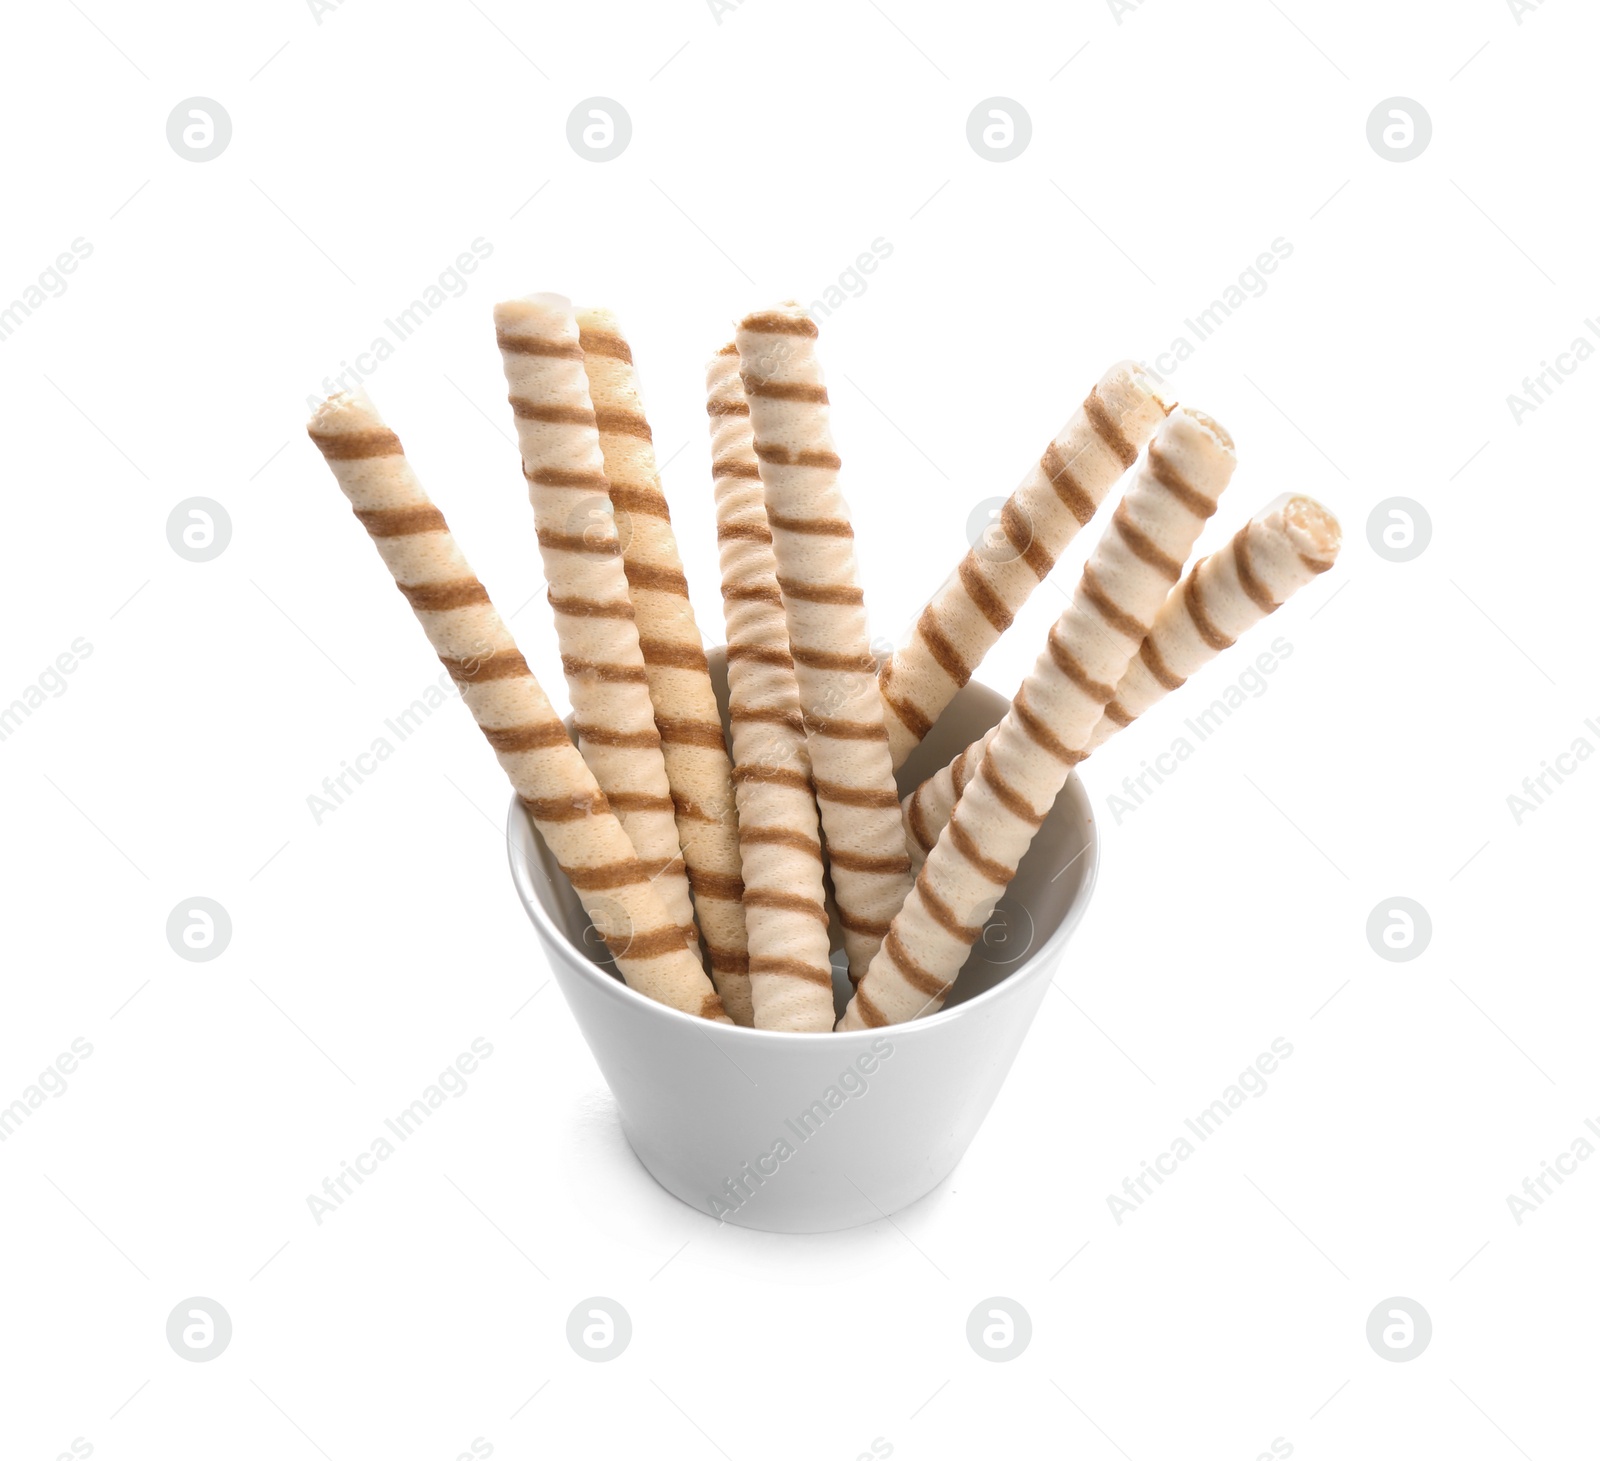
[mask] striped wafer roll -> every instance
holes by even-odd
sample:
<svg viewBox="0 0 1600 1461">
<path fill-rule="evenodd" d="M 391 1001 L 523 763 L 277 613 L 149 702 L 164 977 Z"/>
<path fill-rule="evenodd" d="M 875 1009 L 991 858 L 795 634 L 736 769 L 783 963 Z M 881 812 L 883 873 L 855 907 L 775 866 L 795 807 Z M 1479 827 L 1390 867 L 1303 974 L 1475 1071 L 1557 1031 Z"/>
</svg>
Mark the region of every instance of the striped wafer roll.
<svg viewBox="0 0 1600 1461">
<path fill-rule="evenodd" d="M 317 410 L 307 429 L 389 569 L 538 828 L 571 883 L 629 986 L 679 1010 L 728 1023 L 728 1018 L 676 916 L 671 914 L 589 768 L 577 750 L 403 453 L 400 443 L 363 395 L 338 394 Z"/>
<path fill-rule="evenodd" d="M 831 438 L 827 392 L 815 354 L 816 326 L 796 304 L 748 315 L 738 326 L 736 340 L 741 376 L 747 397 L 790 646 L 806 728 L 814 783 L 851 974 L 860 979 L 910 887 L 911 877 L 873 656 L 869 649 L 863 593 L 857 583 L 852 527 L 837 482 L 840 463 Z"/>
<path fill-rule="evenodd" d="M 1311 498 L 1286 494 L 1273 501 L 1238 531 L 1227 547 L 1201 560 L 1167 598 L 1089 740 L 1085 752 L 1091 752 L 1185 681 L 1333 564 L 1341 546 L 1340 526 L 1332 514 Z"/>
<path fill-rule="evenodd" d="M 630 348 L 610 310 L 586 309 L 576 313 L 611 501 L 619 523 L 624 568 L 676 816 L 678 837 L 713 980 L 736 1023 L 752 1024 L 738 829 L 728 749 L 658 470 Z"/>
<path fill-rule="evenodd" d="M 902 814 L 907 836 L 908 849 L 914 868 L 919 871 L 947 823 L 956 804 L 978 769 L 998 729 L 994 727 L 970 744 L 944 767 L 925 780 L 902 800 Z"/>
<path fill-rule="evenodd" d="M 1055 799 L 1167 595 L 1236 464 L 1231 442 L 1220 426 L 1185 410 L 1166 418 L 1085 568 L 1080 583 L 966 787 L 844 1016 L 840 1028 L 857 1029 L 902 1021 L 939 1006 Z"/>
<path fill-rule="evenodd" d="M 1092 517 L 1108 490 L 1131 464 L 1171 407 L 1132 361 L 1111 366 L 1005 503 L 996 525 L 969 552 L 923 610 L 909 638 L 881 668 L 880 681 L 894 767 L 898 768 L 926 734 L 1081 528 Z"/>
<path fill-rule="evenodd" d="M 830 947 L 817 808 L 810 782 L 810 761 L 760 477 L 736 350 L 731 344 L 707 365 L 707 392 L 727 643 L 729 703 L 754 1015 L 757 1028 L 825 1032 L 834 1026 Z"/>
<path fill-rule="evenodd" d="M 1169 594 L 1083 750 L 1083 758 L 1145 712 L 1331 565 L 1341 546 L 1338 522 L 1311 498 L 1284 495 L 1267 506 L 1235 535 L 1228 547 L 1201 560 Z M 934 844 L 993 737 L 993 731 L 972 744 L 902 801 L 910 851 L 918 867 Z"/>
<path fill-rule="evenodd" d="M 545 294 L 496 305 L 494 315 L 561 655 L 574 713 L 578 745 L 669 909 L 687 931 L 694 926 L 669 785 L 631 602 L 575 317 L 566 298 Z"/>
</svg>

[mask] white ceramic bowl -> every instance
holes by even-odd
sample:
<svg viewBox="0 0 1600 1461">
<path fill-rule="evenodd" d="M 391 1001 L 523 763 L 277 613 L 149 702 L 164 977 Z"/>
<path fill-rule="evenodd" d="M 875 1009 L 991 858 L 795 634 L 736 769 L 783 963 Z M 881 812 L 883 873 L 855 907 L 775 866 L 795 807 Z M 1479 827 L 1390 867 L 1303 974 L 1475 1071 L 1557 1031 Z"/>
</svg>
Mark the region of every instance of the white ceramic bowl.
<svg viewBox="0 0 1600 1461">
<path fill-rule="evenodd" d="M 741 1226 L 779 1232 L 832 1231 L 871 1222 L 910 1204 L 940 1184 L 963 1156 L 1001 1087 L 1090 897 L 1097 872 L 1098 844 L 1087 794 L 1072 775 L 940 1013 L 877 1031 L 796 1035 L 710 1023 L 659 1004 L 627 988 L 616 975 L 575 894 L 518 801 L 512 800 L 507 830 L 512 876 L 552 971 L 618 1104 L 623 1129 L 638 1158 L 666 1190 L 706 1214 Z M 902 795 L 1004 716 L 1006 701 L 987 687 L 969 682 L 897 777 Z M 725 661 L 718 650 L 711 655 L 713 680 L 726 713 Z M 848 982 L 837 973 L 838 995 L 848 996 Z"/>
</svg>

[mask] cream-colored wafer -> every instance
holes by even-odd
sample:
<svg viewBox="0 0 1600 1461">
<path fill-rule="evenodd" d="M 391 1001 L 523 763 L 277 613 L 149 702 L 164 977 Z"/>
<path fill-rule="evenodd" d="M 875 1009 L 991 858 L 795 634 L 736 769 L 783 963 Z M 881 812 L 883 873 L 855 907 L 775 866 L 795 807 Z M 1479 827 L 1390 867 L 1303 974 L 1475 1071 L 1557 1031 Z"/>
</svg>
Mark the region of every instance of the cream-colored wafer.
<svg viewBox="0 0 1600 1461">
<path fill-rule="evenodd" d="M 852 977 L 860 979 L 910 887 L 911 877 L 873 656 L 869 650 L 863 593 L 857 583 L 852 530 L 837 480 L 840 463 L 831 437 L 827 393 L 815 353 L 816 325 L 796 304 L 747 315 L 738 327 L 736 341 L 764 494 L 828 858 Z"/>
<path fill-rule="evenodd" d="M 1307 497 L 1284 495 L 1269 504 L 1237 533 L 1226 548 L 1201 560 L 1168 596 L 1080 756 L 1080 761 L 1185 681 L 1333 563 L 1341 546 L 1339 524 L 1324 507 Z M 910 854 L 918 868 L 937 839 L 993 737 L 992 729 L 923 783 L 902 801 Z"/>
<path fill-rule="evenodd" d="M 1052 630 L 1045 650 L 1020 689 L 938 840 L 841 1021 L 841 1028 L 857 1029 L 902 1021 L 938 1007 L 1042 823 L 1172 585 L 1182 577 L 1182 567 L 1236 464 L 1231 440 L 1214 422 L 1186 409 L 1166 418 L 1084 569 L 1073 599 Z"/>
<path fill-rule="evenodd" d="M 728 1011 L 738 1024 L 752 1024 L 738 828 L 727 745 L 660 478 L 629 344 L 610 310 L 585 308 L 576 315 L 612 506 L 619 526 L 624 569 L 676 815 L 678 837 L 713 979 Z"/>
<path fill-rule="evenodd" d="M 880 682 L 894 767 L 898 768 L 926 734 L 1075 536 L 1172 407 L 1133 362 L 1111 366 L 1005 503 L 998 518 L 923 610 L 908 640 L 881 669 Z"/>
<path fill-rule="evenodd" d="M 628 588 L 575 317 L 567 299 L 546 293 L 496 305 L 494 316 L 517 432 L 580 749 L 671 912 L 685 929 L 693 929 L 693 915 L 665 765 Z"/>
<path fill-rule="evenodd" d="M 677 918 L 668 911 L 627 835 L 453 538 L 440 511 L 430 501 L 403 453 L 399 439 L 385 425 L 364 395 L 337 394 L 317 410 L 307 429 L 389 569 L 550 849 L 570 881 L 629 986 L 679 1010 L 726 1022 L 728 1018 Z"/>
<path fill-rule="evenodd" d="M 727 645 L 729 704 L 754 1017 L 757 1028 L 819 1032 L 831 1031 L 834 1021 L 828 914 L 825 905 L 822 852 L 803 721 L 750 421 L 735 348 L 732 344 L 708 363 L 706 377 Z"/>
</svg>

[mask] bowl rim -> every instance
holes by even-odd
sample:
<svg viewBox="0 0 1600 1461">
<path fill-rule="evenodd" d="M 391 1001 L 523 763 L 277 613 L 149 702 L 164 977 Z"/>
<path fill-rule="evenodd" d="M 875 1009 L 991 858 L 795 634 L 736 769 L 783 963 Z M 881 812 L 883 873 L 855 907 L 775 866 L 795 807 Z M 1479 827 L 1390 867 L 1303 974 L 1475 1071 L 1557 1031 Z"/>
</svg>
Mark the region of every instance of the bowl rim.
<svg viewBox="0 0 1600 1461">
<path fill-rule="evenodd" d="M 844 1048 L 837 1042 L 846 1038 L 858 1047 L 878 1038 L 921 1038 L 914 1031 L 938 1031 L 971 1011 L 990 1008 L 1010 997 L 1015 998 L 1048 970 L 1054 973 L 1061 951 L 1078 927 L 1093 899 L 1099 878 L 1102 843 L 1087 791 L 1075 768 L 1068 776 L 1055 805 L 1066 799 L 1084 831 L 1087 864 L 1078 894 L 1056 927 L 1021 963 L 988 990 L 928 1016 L 859 1031 L 806 1032 L 769 1030 L 716 1022 L 674 1008 L 639 992 L 586 957 L 554 920 L 534 889 L 534 861 L 527 854 L 539 832 L 516 794 L 510 798 L 506 832 L 508 860 L 516 891 L 542 943 L 607 997 L 641 1011 L 643 1016 L 684 1022 L 706 1037 L 755 1042 L 755 1048 L 786 1042 L 820 1050 Z"/>
</svg>

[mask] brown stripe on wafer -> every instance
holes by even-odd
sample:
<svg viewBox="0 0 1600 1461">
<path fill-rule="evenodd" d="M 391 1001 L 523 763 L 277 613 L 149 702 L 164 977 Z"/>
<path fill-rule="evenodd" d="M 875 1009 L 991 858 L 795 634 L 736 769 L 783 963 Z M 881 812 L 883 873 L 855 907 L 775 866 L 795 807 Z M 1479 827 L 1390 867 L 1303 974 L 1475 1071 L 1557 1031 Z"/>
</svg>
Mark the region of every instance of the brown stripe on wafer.
<svg viewBox="0 0 1600 1461">
<path fill-rule="evenodd" d="M 543 528 L 536 528 L 536 539 L 542 549 L 598 557 L 620 557 L 620 547 L 615 535 L 599 536 L 593 539 L 585 535 L 560 532 Z"/>
<path fill-rule="evenodd" d="M 958 574 L 962 585 L 975 606 L 988 622 L 999 632 L 1004 632 L 1013 621 L 1013 615 L 1002 598 L 992 589 L 979 570 L 972 554 L 968 554 L 958 565 Z"/>
<path fill-rule="evenodd" d="M 731 707 L 729 713 L 730 723 L 735 724 L 761 722 L 784 726 L 801 736 L 805 733 L 803 712 L 779 708 L 743 707 Z"/>
<path fill-rule="evenodd" d="M 608 727 L 579 723 L 574 723 L 574 730 L 580 739 L 592 745 L 622 748 L 647 748 L 660 744 L 660 736 L 655 727 L 633 731 L 620 731 Z"/>
<path fill-rule="evenodd" d="M 887 1026 L 888 1019 L 878 1007 L 858 985 L 853 998 L 852 1003 L 863 1025 L 868 1028 L 879 1028 Z"/>
<path fill-rule="evenodd" d="M 707 669 L 707 660 L 703 649 L 696 646 L 641 638 L 640 648 L 644 663 L 648 666 L 655 666 L 703 671 Z"/>
<path fill-rule="evenodd" d="M 735 783 L 753 783 L 779 785 L 807 791 L 812 789 L 811 779 L 804 771 L 754 764 L 735 766 L 732 777 Z"/>
<path fill-rule="evenodd" d="M 1085 758 L 1085 753 L 1068 748 L 1032 709 L 1027 700 L 1023 686 L 1014 700 L 1012 708 L 1018 723 L 1033 742 L 1053 757 L 1070 767 L 1076 765 Z"/>
<path fill-rule="evenodd" d="M 883 667 L 880 691 L 886 704 L 919 741 L 925 737 L 931 729 L 933 722 L 926 714 L 904 697 L 893 692 L 892 661 L 886 661 Z"/>
<path fill-rule="evenodd" d="M 806 895 L 785 893 L 773 890 L 757 889 L 746 889 L 743 901 L 748 905 L 783 909 L 807 915 L 827 925 L 828 917 L 826 910 Z"/>
<path fill-rule="evenodd" d="M 982 929 L 962 923 L 955 914 L 930 888 L 926 879 L 919 872 L 916 884 L 918 893 L 923 905 L 934 919 L 946 932 L 968 944 L 974 943 L 982 935 Z"/>
<path fill-rule="evenodd" d="M 830 604 L 859 605 L 864 604 L 864 593 L 859 587 L 839 585 L 809 585 L 779 573 L 777 581 L 781 594 L 802 601 Z"/>
<path fill-rule="evenodd" d="M 707 958 L 713 970 L 722 973 L 738 973 L 749 974 L 749 957 L 747 953 L 738 950 L 715 948 L 707 945 Z"/>
<path fill-rule="evenodd" d="M 808 316 L 791 314 L 779 311 L 754 312 L 744 317 L 741 328 L 755 333 L 804 336 L 814 338 L 818 335 L 818 327 Z"/>
<path fill-rule="evenodd" d="M 1047 813 L 1037 812 L 1029 803 L 1002 775 L 996 768 L 993 755 L 985 755 L 979 766 L 977 777 L 985 782 L 1002 806 L 1018 819 L 1036 827 L 1041 826 Z"/>
<path fill-rule="evenodd" d="M 516 418 L 552 424 L 568 424 L 582 426 L 596 426 L 596 416 L 593 410 L 578 407 L 557 405 L 513 395 L 507 398 Z"/>
<path fill-rule="evenodd" d="M 911 867 L 910 856 L 872 856 L 850 852 L 842 849 L 829 848 L 829 861 L 834 866 L 858 872 L 889 874 L 910 872 Z"/>
<path fill-rule="evenodd" d="M 759 645 L 733 645 L 728 648 L 727 657 L 730 662 L 738 660 L 749 660 L 753 662 L 793 669 L 794 663 L 792 656 L 788 651 Z"/>
<path fill-rule="evenodd" d="M 1039 467 L 1060 499 L 1082 527 L 1093 518 L 1099 502 L 1079 485 L 1059 444 L 1053 439 L 1041 457 Z"/>
<path fill-rule="evenodd" d="M 937 839 L 937 834 L 928 826 L 925 809 L 921 797 L 913 796 L 910 807 L 909 816 L 910 829 L 919 846 L 925 854 L 931 850 Z"/>
<path fill-rule="evenodd" d="M 647 683 L 643 665 L 633 666 L 598 662 L 570 655 L 562 655 L 563 670 L 569 676 L 581 676 L 607 683 Z"/>
<path fill-rule="evenodd" d="M 595 423 L 599 431 L 631 436 L 646 441 L 653 441 L 651 430 L 646 418 L 636 413 L 619 409 L 597 409 L 594 414 Z"/>
<path fill-rule="evenodd" d="M 850 787 L 829 781 L 813 778 L 813 785 L 818 798 L 845 805 L 880 808 L 893 807 L 898 808 L 898 799 L 892 789 Z"/>
<path fill-rule="evenodd" d="M 608 493 L 610 484 L 603 473 L 588 470 L 541 466 L 533 469 L 524 468 L 524 479 L 536 485 L 563 488 L 587 489 L 599 493 Z"/>
<path fill-rule="evenodd" d="M 1125 468 L 1132 466 L 1137 459 L 1138 450 L 1125 436 L 1120 425 L 1101 399 L 1097 384 L 1083 402 L 1084 412 L 1095 432 L 1115 454 Z"/>
<path fill-rule="evenodd" d="M 1146 638 L 1140 646 L 1139 657 L 1156 681 L 1166 690 L 1170 692 L 1182 687 L 1184 680 L 1172 672 L 1163 661 L 1158 648 L 1152 638 Z"/>
<path fill-rule="evenodd" d="M 852 721 L 834 717 L 812 715 L 803 717 L 806 729 L 813 735 L 830 737 L 836 739 L 887 742 L 887 734 L 880 721 L 873 723 Z"/>
<path fill-rule="evenodd" d="M 822 670 L 873 674 L 876 669 L 876 664 L 870 653 L 861 655 L 828 651 L 808 650 L 791 646 L 791 657 L 796 664 Z"/>
<path fill-rule="evenodd" d="M 1115 698 L 1105 706 L 1105 717 L 1119 727 L 1125 727 L 1133 722 L 1135 717 L 1125 710 Z"/>
<path fill-rule="evenodd" d="M 1248 528 L 1239 530 L 1232 541 L 1231 547 L 1234 563 L 1240 584 L 1251 600 L 1268 613 L 1273 612 L 1278 606 L 1255 572 L 1249 560 Z"/>
<path fill-rule="evenodd" d="M 470 659 L 455 659 L 440 655 L 440 660 L 456 683 L 475 684 L 529 675 L 530 671 L 521 653 L 514 649 L 506 649 Z"/>
<path fill-rule="evenodd" d="M 498 349 L 515 354 L 554 358 L 581 360 L 583 352 L 580 344 L 568 341 L 552 340 L 543 337 L 515 334 L 497 328 L 496 337 Z"/>
<path fill-rule="evenodd" d="M 631 601 L 601 601 L 577 597 L 557 597 L 547 592 L 547 599 L 554 613 L 575 617 L 589 617 L 634 619 L 634 609 Z"/>
<path fill-rule="evenodd" d="M 818 860 L 822 860 L 822 849 L 819 842 L 801 833 L 778 827 L 742 827 L 739 834 L 741 844 L 763 845 L 769 844 L 786 846 L 815 856 Z"/>
<path fill-rule="evenodd" d="M 768 544 L 773 541 L 771 532 L 766 523 L 740 523 L 722 522 L 718 524 L 717 535 L 719 542 L 737 540 Z"/>
<path fill-rule="evenodd" d="M 440 510 L 430 504 L 423 506 L 410 506 L 401 508 L 354 510 L 354 514 L 373 538 L 388 538 L 449 531 L 446 521 Z"/>
<path fill-rule="evenodd" d="M 695 745 L 717 750 L 726 750 L 724 734 L 720 723 L 709 723 L 690 719 L 662 717 L 658 716 L 656 724 L 662 742 L 677 745 Z"/>
<path fill-rule="evenodd" d="M 781 607 L 782 597 L 780 590 L 773 584 L 765 583 L 726 585 L 722 590 L 722 595 L 725 601 L 734 602 L 762 602 Z"/>
<path fill-rule="evenodd" d="M 931 998 L 941 998 L 949 987 L 949 982 L 939 978 L 913 958 L 897 931 L 891 926 L 884 935 L 884 950 L 908 983 L 919 992 Z"/>
<path fill-rule="evenodd" d="M 506 752 L 524 752 L 572 744 L 567 730 L 559 721 L 498 728 L 482 727 L 483 733 L 493 749 Z"/>
<path fill-rule="evenodd" d="M 574 888 L 580 892 L 614 889 L 632 883 L 646 881 L 648 876 L 640 862 L 634 859 L 596 866 L 568 866 L 563 869 Z"/>
<path fill-rule="evenodd" d="M 939 626 L 932 605 L 928 604 L 923 610 L 916 626 L 931 656 L 941 669 L 959 686 L 965 685 L 970 678 L 971 670 L 956 648 L 945 636 Z"/>
<path fill-rule="evenodd" d="M 614 512 L 671 520 L 666 498 L 660 493 L 651 489 L 627 484 L 611 483 L 609 492 Z"/>
<path fill-rule="evenodd" d="M 1158 443 L 1153 441 L 1147 449 L 1146 457 L 1151 477 L 1170 493 L 1190 511 L 1203 518 L 1208 518 L 1216 512 L 1218 502 L 1200 492 L 1187 482 Z"/>
<path fill-rule="evenodd" d="M 539 798 L 519 797 L 521 803 L 535 821 L 560 822 L 581 820 L 593 815 L 603 814 L 611 810 L 607 799 L 603 793 L 596 792 L 593 796 L 574 795 L 569 797 Z"/>
<path fill-rule="evenodd" d="M 1137 645 L 1148 633 L 1148 627 L 1124 612 L 1105 590 L 1091 564 L 1085 563 L 1080 580 L 1080 590 L 1109 626 Z"/>
<path fill-rule="evenodd" d="M 580 327 L 579 342 L 583 354 L 603 356 L 632 364 L 633 360 L 630 347 L 626 339 L 615 333 Z"/>
<path fill-rule="evenodd" d="M 490 603 L 487 591 L 479 580 L 475 578 L 419 584 L 396 584 L 412 608 L 421 611 L 440 612 Z"/>
<path fill-rule="evenodd" d="M 1008 542 L 1041 582 L 1047 577 L 1054 567 L 1055 559 L 1036 539 L 1032 524 L 1024 515 L 1013 499 L 1007 499 L 1000 512 L 1000 522 Z"/>
<path fill-rule="evenodd" d="M 689 869 L 688 878 L 691 888 L 695 895 L 736 902 L 745 892 L 745 884 L 739 876 L 717 874 L 703 868 Z"/>
<path fill-rule="evenodd" d="M 889 920 L 876 920 L 851 914 L 840 908 L 838 915 L 840 925 L 848 931 L 880 939 L 886 934 L 891 924 Z"/>
<path fill-rule="evenodd" d="M 1206 611 L 1200 595 L 1198 577 L 1199 570 L 1205 559 L 1188 576 L 1184 585 L 1184 604 L 1189 617 L 1199 637 L 1210 648 L 1218 652 L 1230 647 L 1235 641 L 1217 628 Z"/>
<path fill-rule="evenodd" d="M 714 417 L 719 416 L 749 416 L 748 402 L 743 400 L 733 401 L 710 399 L 706 406 L 707 414 Z"/>
<path fill-rule="evenodd" d="M 636 561 L 625 565 L 625 574 L 631 588 L 640 588 L 656 592 L 673 593 L 688 597 L 688 587 L 686 578 L 682 571 Z"/>
<path fill-rule="evenodd" d="M 690 942 L 684 928 L 669 926 L 658 929 L 609 937 L 602 935 L 609 949 L 614 955 L 643 960 L 681 951 Z"/>
<path fill-rule="evenodd" d="M 964 753 L 953 762 L 953 784 L 956 798 L 959 799 L 975 770 L 980 757 Z"/>
<path fill-rule="evenodd" d="M 670 795 L 664 796 L 648 793 L 620 791 L 615 791 L 609 794 L 609 801 L 613 809 L 619 813 L 630 812 L 657 812 L 674 810 L 673 801 Z"/>
<path fill-rule="evenodd" d="M 1112 517 L 1112 522 L 1124 542 L 1134 556 L 1164 575 L 1173 583 L 1177 583 L 1183 572 L 1182 564 L 1164 552 L 1133 522 L 1124 498 L 1119 504 Z"/>
<path fill-rule="evenodd" d="M 795 533 L 824 536 L 853 538 L 853 528 L 849 522 L 835 519 L 801 518 L 787 516 L 769 511 L 767 517 L 769 527 Z"/>
<path fill-rule="evenodd" d="M 1115 687 L 1097 682 L 1091 678 L 1077 659 L 1057 635 L 1057 629 L 1053 628 L 1047 639 L 1047 646 L 1054 664 L 1087 696 L 1098 701 L 1103 705 L 1115 695 Z"/>
<path fill-rule="evenodd" d="M 750 956 L 749 972 L 753 974 L 785 975 L 807 981 L 831 990 L 832 982 L 831 975 L 801 960 L 774 955 Z"/>
<path fill-rule="evenodd" d="M 713 475 L 748 480 L 759 480 L 759 465 L 751 461 L 720 459 L 713 464 Z"/>
<path fill-rule="evenodd" d="M 824 404 L 828 403 L 828 394 L 825 386 L 800 383 L 745 379 L 746 396 L 778 400 Z M 758 456 L 763 456 L 763 446 L 759 441 L 755 448 Z"/>
<path fill-rule="evenodd" d="M 351 432 L 309 432 L 312 439 L 327 460 L 358 460 L 389 456 L 403 455 L 403 448 L 397 435 L 386 428 L 370 428 Z"/>
<path fill-rule="evenodd" d="M 948 835 L 955 850 L 985 878 L 1003 888 L 1008 886 L 1015 871 L 984 856 L 958 819 L 953 818 L 947 825 L 945 835 Z"/>
</svg>

